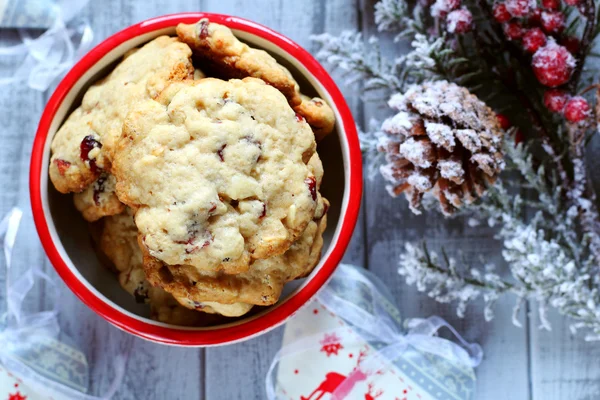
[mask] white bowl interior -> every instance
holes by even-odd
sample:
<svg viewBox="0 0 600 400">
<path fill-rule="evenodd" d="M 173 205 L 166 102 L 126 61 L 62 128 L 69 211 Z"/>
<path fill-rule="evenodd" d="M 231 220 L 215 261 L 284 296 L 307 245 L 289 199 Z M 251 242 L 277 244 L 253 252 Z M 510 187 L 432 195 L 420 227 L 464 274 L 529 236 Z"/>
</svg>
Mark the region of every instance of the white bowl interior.
<svg viewBox="0 0 600 400">
<path fill-rule="evenodd" d="M 92 242 L 87 224 L 73 206 L 72 195 L 63 195 L 56 191 L 48 178 L 48 169 L 51 139 L 69 113 L 80 104 L 82 95 L 89 86 L 107 73 L 127 50 L 138 46 L 162 34 L 174 35 L 174 28 L 168 28 L 137 37 L 122 44 L 111 51 L 91 69 L 84 74 L 74 86 L 59 109 L 51 125 L 45 149 L 42 176 L 42 193 L 48 193 L 43 199 L 43 205 L 49 228 L 56 247 L 70 269 L 103 301 L 122 312 L 148 323 L 164 326 L 173 326 L 154 321 L 149 318 L 149 307 L 135 302 L 133 298 L 120 287 L 114 274 L 101 263 L 92 247 Z M 348 203 L 348 186 L 349 178 L 345 168 L 348 164 L 349 155 L 347 143 L 340 121 L 340 116 L 329 95 L 313 75 L 299 62 L 286 52 L 260 37 L 241 31 L 233 31 L 238 37 L 253 46 L 265 49 L 290 70 L 299 83 L 304 94 L 322 96 L 334 109 L 337 117 L 336 132 L 319 143 L 318 150 L 323 162 L 325 173 L 321 193 L 332 203 L 328 212 L 328 226 L 324 235 L 324 245 L 321 261 L 310 276 L 287 284 L 279 302 L 272 307 L 256 307 L 254 311 L 243 317 L 226 321 L 224 325 L 235 325 L 268 312 L 293 296 L 322 266 L 340 232 L 342 219 L 340 217 L 346 210 Z M 176 327 L 182 329 L 211 329 L 211 327 L 197 328 Z"/>
</svg>

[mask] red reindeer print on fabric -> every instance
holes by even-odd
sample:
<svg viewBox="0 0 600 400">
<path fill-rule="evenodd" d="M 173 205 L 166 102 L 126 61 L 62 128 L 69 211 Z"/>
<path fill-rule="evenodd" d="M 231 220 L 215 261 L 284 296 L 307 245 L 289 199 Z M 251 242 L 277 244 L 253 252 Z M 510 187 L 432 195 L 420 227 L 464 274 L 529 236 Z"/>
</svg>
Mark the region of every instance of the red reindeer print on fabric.
<svg viewBox="0 0 600 400">
<path fill-rule="evenodd" d="M 20 394 L 21 393 L 17 391 L 15 394 L 9 394 L 8 396 L 8 400 L 26 400 L 27 398 L 27 396 L 24 396 Z"/>
<path fill-rule="evenodd" d="M 348 395 L 356 384 L 367 379 L 367 374 L 360 369 L 360 364 L 364 359 L 367 354 L 367 350 L 361 350 L 354 368 L 347 376 L 336 372 L 330 372 L 325 375 L 325 378 L 313 392 L 307 397 L 301 396 L 299 400 L 319 400 L 326 394 L 336 392 L 337 398 L 343 399 Z M 369 399 L 366 396 L 365 399 Z"/>
<path fill-rule="evenodd" d="M 334 333 L 330 334 L 325 334 L 324 338 L 320 342 L 322 346 L 320 351 L 325 352 L 328 357 L 331 355 L 338 355 L 338 351 L 343 348 L 341 343 L 341 339 Z"/>
<path fill-rule="evenodd" d="M 374 400 L 379 397 L 384 393 L 382 389 L 376 390 L 378 391 L 373 392 L 374 386 L 374 384 L 372 383 L 368 383 L 368 391 L 365 395 L 365 400 Z"/>
</svg>

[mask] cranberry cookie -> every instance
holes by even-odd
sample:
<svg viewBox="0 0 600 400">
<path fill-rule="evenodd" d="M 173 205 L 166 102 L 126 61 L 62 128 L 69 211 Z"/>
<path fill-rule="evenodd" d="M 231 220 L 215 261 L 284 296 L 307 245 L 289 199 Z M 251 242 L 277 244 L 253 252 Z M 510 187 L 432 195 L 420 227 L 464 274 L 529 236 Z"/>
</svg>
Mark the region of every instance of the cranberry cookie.
<svg viewBox="0 0 600 400">
<path fill-rule="evenodd" d="M 110 171 L 113 145 L 114 141 L 121 133 L 122 122 L 132 106 L 144 99 L 155 98 L 170 82 L 193 77 L 194 69 L 190 60 L 191 52 L 190 47 L 174 38 L 162 36 L 127 54 L 124 59 L 108 76 L 89 88 L 83 98 L 81 106 L 74 110 L 55 135 L 51 146 L 52 154 L 50 166 L 50 177 L 57 190 L 63 193 L 83 191 L 101 175 L 103 171 Z"/>
<path fill-rule="evenodd" d="M 207 63 L 217 76 L 225 78 L 234 78 L 255 77 L 263 80 L 283 93 L 296 112 L 306 119 L 313 130 L 318 141 L 333 131 L 335 121 L 333 112 L 329 105 L 321 99 L 317 98 L 312 99 L 306 96 L 301 95 L 299 86 L 292 76 L 290 72 L 265 51 L 252 48 L 235 37 L 229 28 L 219 24 L 210 22 L 205 18 L 194 24 L 179 24 L 176 29 L 179 39 L 190 46 L 197 57 Z"/>
<path fill-rule="evenodd" d="M 315 152 L 314 136 L 308 124 L 296 115 L 280 92 L 256 78 L 226 81 L 208 78 L 176 85 L 176 90 L 168 89 L 158 101 L 150 100 L 142 103 L 131 112 L 123 126 L 123 133 L 116 148 L 113 171 L 117 179 L 117 193 L 120 200 L 136 209 L 135 221 L 140 233 L 142 244 L 148 254 L 170 265 L 190 265 L 199 271 L 235 273 L 246 271 L 254 259 L 263 259 L 284 253 L 301 234 L 314 216 L 319 197 L 315 177 L 307 163 Z"/>
<path fill-rule="evenodd" d="M 107 173 L 103 173 L 97 180 L 86 188 L 83 192 L 74 194 L 73 198 L 76 209 L 81 213 L 85 220 L 90 222 L 94 222 L 105 216 L 116 215 L 124 211 L 126 206 L 120 202 L 115 192 L 116 180 L 112 174 Z"/>
<path fill-rule="evenodd" d="M 178 325 L 188 325 L 193 326 L 201 324 L 203 316 L 197 312 L 193 312 L 183 307 L 169 294 L 160 288 L 151 286 L 146 279 L 142 265 L 142 253 L 137 243 L 137 230 L 134 223 L 131 211 L 127 210 L 121 214 L 104 218 L 99 241 L 100 250 L 107 256 L 117 270 L 120 285 L 133 296 L 138 303 L 146 303 L 150 305 L 152 317 L 158 321 Z"/>
<path fill-rule="evenodd" d="M 233 308 L 242 304 L 246 306 L 255 305 L 270 305 L 275 303 L 280 297 L 284 284 L 291 280 L 308 275 L 318 263 L 323 245 L 322 235 L 326 227 L 326 214 L 329 202 L 318 194 L 315 214 L 300 237 L 284 254 L 266 259 L 255 260 L 247 272 L 236 274 L 200 271 L 190 265 L 181 265 L 169 266 L 152 256 L 146 251 L 144 255 L 144 268 L 149 281 L 173 294 L 175 298 L 187 307 L 202 307 L 210 301 L 226 304 L 234 303 Z M 317 194 L 323 177 L 323 170 L 321 161 L 315 152 L 308 165 L 316 180 Z"/>
<path fill-rule="evenodd" d="M 252 306 L 243 303 L 233 304 L 222 304 L 215 302 L 196 303 L 191 305 L 187 303 L 185 308 L 170 294 L 159 287 L 154 287 L 147 281 L 142 264 L 142 253 L 137 243 L 137 231 L 133 219 L 132 213 L 130 209 L 120 214 L 107 217 L 102 221 L 103 225 L 99 241 L 100 248 L 114 265 L 118 272 L 118 277 L 120 285 L 135 298 L 138 303 L 148 303 L 151 307 L 151 316 L 158 321 L 176 325 L 185 325 L 194 326 L 203 325 L 212 320 L 199 312 L 229 316 L 239 316 L 248 312 Z"/>
<path fill-rule="evenodd" d="M 292 280 L 308 275 L 319 261 L 323 244 L 322 234 L 326 227 L 326 216 L 310 222 L 301 236 L 284 254 L 266 259 L 256 260 L 246 272 L 235 274 L 201 271 L 190 265 L 167 265 L 145 251 L 143 265 L 148 280 L 171 294 L 183 304 L 189 307 L 196 305 L 200 310 L 208 302 L 217 302 L 221 304 L 231 304 L 238 308 L 240 303 L 250 305 L 271 305 L 277 302 L 283 289 L 284 284 Z"/>
</svg>

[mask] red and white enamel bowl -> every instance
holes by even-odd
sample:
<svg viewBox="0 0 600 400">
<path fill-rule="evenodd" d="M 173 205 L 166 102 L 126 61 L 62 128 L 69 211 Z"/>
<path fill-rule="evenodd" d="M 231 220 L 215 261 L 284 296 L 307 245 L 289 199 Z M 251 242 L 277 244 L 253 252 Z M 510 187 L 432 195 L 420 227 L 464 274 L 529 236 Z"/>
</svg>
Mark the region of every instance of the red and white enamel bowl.
<svg viewBox="0 0 600 400">
<path fill-rule="evenodd" d="M 129 27 L 104 40 L 77 63 L 60 83 L 43 112 L 33 146 L 30 176 L 31 200 L 36 227 L 46 252 L 57 272 L 74 293 L 91 309 L 119 328 L 146 339 L 166 344 L 185 346 L 206 346 L 227 344 L 254 337 L 281 324 L 312 298 L 331 276 L 346 250 L 358 216 L 362 191 L 361 155 L 355 125 L 347 104 L 332 79 L 324 69 L 308 52 L 286 37 L 254 22 L 231 16 L 200 13 L 184 13 L 154 18 Z M 210 327 L 188 328 L 156 322 L 149 318 L 147 307 L 135 303 L 127 293 L 121 289 L 112 273 L 102 266 L 93 249 L 86 224 L 74 208 L 70 196 L 59 194 L 49 182 L 48 169 L 52 137 L 71 110 L 78 106 L 81 98 L 87 87 L 105 74 L 128 50 L 141 45 L 160 35 L 175 35 L 175 26 L 179 23 L 193 23 L 204 17 L 227 26 L 242 40 L 256 47 L 265 49 L 291 70 L 305 94 L 322 96 L 333 108 L 337 118 L 336 131 L 319 144 L 318 149 L 324 164 L 325 174 L 321 193 L 332 203 L 328 213 L 328 224 L 321 261 L 309 277 L 288 284 L 279 302 L 271 307 L 263 308 L 249 315 Z"/>
</svg>

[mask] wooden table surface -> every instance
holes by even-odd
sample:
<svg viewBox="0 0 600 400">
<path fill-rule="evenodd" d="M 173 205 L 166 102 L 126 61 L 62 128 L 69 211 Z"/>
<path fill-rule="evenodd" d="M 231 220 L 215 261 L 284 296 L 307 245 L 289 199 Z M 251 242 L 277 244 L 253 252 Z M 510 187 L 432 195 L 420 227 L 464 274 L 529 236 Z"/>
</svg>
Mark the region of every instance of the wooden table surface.
<svg viewBox="0 0 600 400">
<path fill-rule="evenodd" d="M 480 308 L 471 308 L 464 319 L 456 318 L 454 305 L 440 305 L 405 284 L 397 272 L 397 260 L 405 242 L 427 239 L 432 247 L 444 246 L 451 252 L 460 248 L 473 261 L 482 255 L 486 260 L 501 264 L 500 244 L 493 239 L 493 232 L 484 227 L 468 228 L 461 220 L 446 221 L 436 213 L 414 216 L 407 208 L 404 199 L 392 199 L 386 194 L 381 179 L 366 182 L 361 214 L 352 242 L 344 261 L 363 265 L 384 279 L 394 293 L 403 317 L 422 317 L 437 314 L 448 320 L 470 340 L 479 342 L 484 347 L 485 357 L 478 371 L 477 399 L 494 400 L 529 400 L 600 399 L 600 344 L 587 342 L 570 334 L 566 321 L 552 314 L 553 331 L 539 331 L 535 305 L 526 305 L 520 316 L 524 328 L 511 325 L 513 298 L 501 299 L 496 308 L 496 318 L 490 323 L 484 322 Z M 113 372 L 110 357 L 113 348 L 119 347 L 130 351 L 126 375 L 116 399 L 178 399 L 243 400 L 264 399 L 264 380 L 267 369 L 281 342 L 283 327 L 244 343 L 211 349 L 185 349 L 158 345 L 135 338 L 114 328 L 79 301 L 57 276 L 42 250 L 31 217 L 28 187 L 28 170 L 32 142 L 39 117 L 50 94 L 16 86 L 0 88 L 0 215 L 17 205 L 25 210 L 25 219 L 19 237 L 17 263 L 42 265 L 58 282 L 60 293 L 60 321 L 63 331 L 88 351 L 95 378 L 93 388 L 107 389 Z M 346 29 L 361 30 L 366 33 L 376 32 L 373 21 L 373 1 L 345 0 L 246 1 L 240 0 L 152 0 L 140 1 L 114 0 L 110 1 L 92 1 L 81 11 L 93 26 L 95 43 L 130 24 L 155 16 L 183 11 L 202 11 L 231 14 L 257 21 L 283 33 L 310 50 L 317 50 L 308 37 L 312 34 L 327 32 L 334 34 Z M 358 123 L 386 116 L 387 111 L 382 103 L 364 102 L 336 76 Z M 0 45 L 14 44 L 18 37 L 15 31 L 0 30 Z M 0 59 L 0 77 L 18 61 Z M 37 291 L 34 303 L 46 305 L 45 290 Z"/>
</svg>

